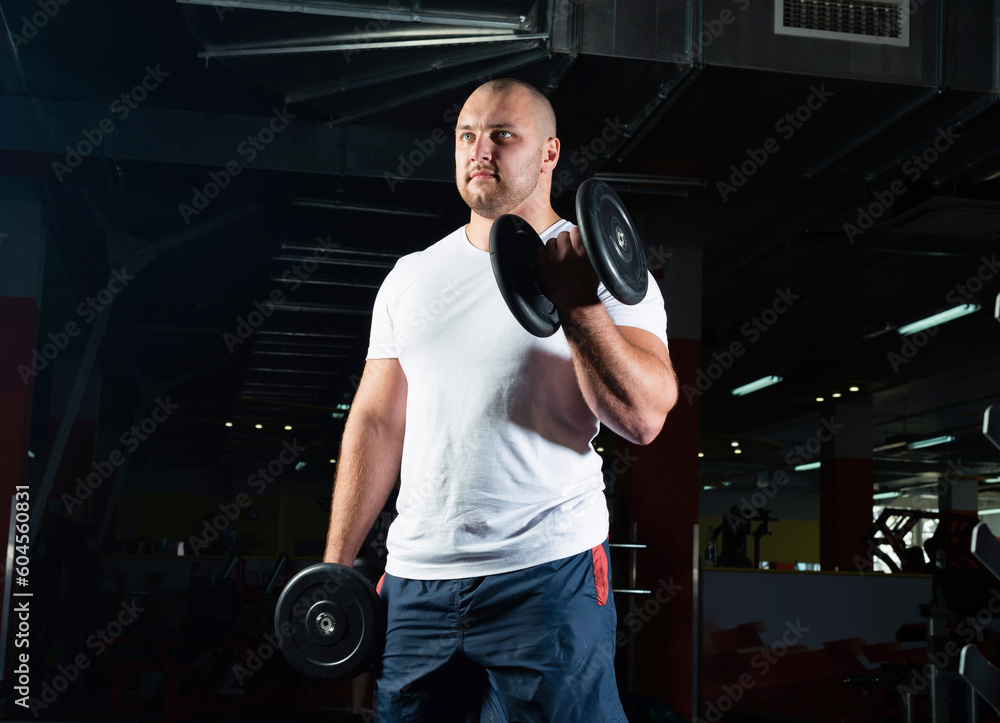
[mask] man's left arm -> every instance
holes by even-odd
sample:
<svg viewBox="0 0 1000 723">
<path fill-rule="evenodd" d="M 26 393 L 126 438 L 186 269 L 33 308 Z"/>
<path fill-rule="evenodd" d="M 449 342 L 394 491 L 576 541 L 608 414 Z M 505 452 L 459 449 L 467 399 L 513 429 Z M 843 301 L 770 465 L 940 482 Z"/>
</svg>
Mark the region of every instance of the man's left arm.
<svg viewBox="0 0 1000 723">
<path fill-rule="evenodd" d="M 560 315 L 570 345 L 577 380 L 587 404 L 602 423 L 624 438 L 636 444 L 649 444 L 659 434 L 668 413 L 678 399 L 677 381 L 668 353 L 661 340 L 651 333 L 642 329 L 616 326 L 601 303 L 595 306 L 575 307 Z"/>
<path fill-rule="evenodd" d="M 678 399 L 678 385 L 668 352 L 662 341 L 652 333 L 638 328 L 615 325 L 597 294 L 598 280 L 583 248 L 578 229 L 574 228 L 546 242 L 539 254 L 538 272 L 544 293 L 555 303 L 571 350 L 576 377 L 587 404 L 601 422 L 623 437 L 637 444 L 649 444 L 661 430 L 667 414 Z"/>
</svg>

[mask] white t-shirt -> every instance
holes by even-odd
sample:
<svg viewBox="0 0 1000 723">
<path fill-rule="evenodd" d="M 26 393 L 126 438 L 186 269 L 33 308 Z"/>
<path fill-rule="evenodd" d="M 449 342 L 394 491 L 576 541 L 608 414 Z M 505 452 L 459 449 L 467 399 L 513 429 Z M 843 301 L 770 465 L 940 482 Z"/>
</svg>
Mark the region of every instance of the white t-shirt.
<svg viewBox="0 0 1000 723">
<path fill-rule="evenodd" d="M 406 418 L 397 518 L 390 527 L 386 571 L 408 579 L 451 579 L 503 573 L 575 555 L 601 543 L 609 534 L 601 457 L 590 445 L 600 426 L 579 390 L 563 328 L 549 338 L 537 338 L 522 328 L 505 305 L 493 274 L 489 253 L 473 247 L 462 227 L 427 249 L 401 258 L 382 284 L 375 303 L 368 359 L 398 358 L 407 380 Z M 648 295 L 636 306 L 621 305 L 601 284 L 599 294 L 615 324 L 648 330 L 666 342 L 666 314 L 658 285 L 650 278 Z M 572 227 L 563 219 L 539 235 L 545 241 Z"/>
</svg>

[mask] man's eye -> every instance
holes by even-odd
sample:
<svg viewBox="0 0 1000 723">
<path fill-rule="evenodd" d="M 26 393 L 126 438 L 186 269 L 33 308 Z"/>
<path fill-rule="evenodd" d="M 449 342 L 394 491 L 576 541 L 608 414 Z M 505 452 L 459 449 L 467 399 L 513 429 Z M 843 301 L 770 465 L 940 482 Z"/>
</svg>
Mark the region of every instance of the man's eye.
<svg viewBox="0 0 1000 723">
<path fill-rule="evenodd" d="M 464 132 L 460 134 L 460 139 L 464 141 L 467 140 L 471 139 L 472 135 L 472 134 L 468 132 Z"/>
<path fill-rule="evenodd" d="M 497 135 L 503 138 L 507 138 L 512 137 L 512 135 L 509 131 L 503 130 L 497 131 Z"/>
</svg>

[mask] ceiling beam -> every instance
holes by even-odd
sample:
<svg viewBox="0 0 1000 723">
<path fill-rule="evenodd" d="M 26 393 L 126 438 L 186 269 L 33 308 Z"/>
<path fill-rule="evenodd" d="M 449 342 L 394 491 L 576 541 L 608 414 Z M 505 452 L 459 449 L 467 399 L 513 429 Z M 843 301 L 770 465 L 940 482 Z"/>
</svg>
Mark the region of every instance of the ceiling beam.
<svg viewBox="0 0 1000 723">
<path fill-rule="evenodd" d="M 251 57 L 315 53 L 327 53 L 341 51 L 397 50 L 408 48 L 438 47 L 528 41 L 545 41 L 548 36 L 542 32 L 538 34 L 516 34 L 471 36 L 377 41 L 360 41 L 307 45 L 297 44 L 282 46 L 267 46 L 211 49 L 197 53 L 199 58 Z"/>
<path fill-rule="evenodd" d="M 469 53 L 447 54 L 416 63 L 411 60 L 405 63 L 381 68 L 375 72 L 352 74 L 338 80 L 319 85 L 293 90 L 285 93 L 285 99 L 287 103 L 301 102 L 371 86 L 395 81 L 453 67 L 460 67 L 473 63 L 511 55 L 539 47 L 539 41 L 534 41 L 524 44 L 519 41 L 494 47 L 479 47 Z"/>
<path fill-rule="evenodd" d="M 338 119 L 336 123 L 344 123 L 397 108 L 408 103 L 425 99 L 465 86 L 481 84 L 485 78 L 502 76 L 516 69 L 548 59 L 550 55 L 546 49 L 539 48 L 532 50 L 528 50 L 515 56 L 502 60 L 498 60 L 484 67 L 478 65 L 475 69 L 433 84 L 420 86 L 415 92 L 384 98 L 380 98 L 369 106 L 354 110 Z"/>
<path fill-rule="evenodd" d="M 529 19 L 527 15 L 505 16 L 501 14 L 475 13 L 460 13 L 421 9 L 419 0 L 412 1 L 409 9 L 404 8 L 399 0 L 368 6 L 358 3 L 344 3 L 316 1 L 308 2 L 277 0 L 176 0 L 183 4 L 215 6 L 221 20 L 226 13 L 238 8 L 243 9 L 285 12 L 376 20 L 381 23 L 396 22 L 407 22 L 478 28 L 486 28 L 515 30 L 528 27 Z M 490 7 L 487 3 L 476 7 Z"/>
<path fill-rule="evenodd" d="M 242 168 L 362 177 L 393 178 L 402 156 L 406 157 L 424 137 L 401 129 L 300 120 L 288 109 L 274 108 L 274 115 L 266 117 L 144 107 L 132 108 L 125 117 L 106 104 L 24 97 L 0 96 L 0 112 L 5 130 L 0 136 L 0 151 L 6 150 L 52 154 L 53 176 L 62 180 L 88 157 L 194 165 L 223 168 L 236 162 Z M 430 154 L 409 179 L 453 182 L 453 160 L 450 153 Z M 276 114 L 291 119 L 277 132 L 272 132 Z"/>
</svg>

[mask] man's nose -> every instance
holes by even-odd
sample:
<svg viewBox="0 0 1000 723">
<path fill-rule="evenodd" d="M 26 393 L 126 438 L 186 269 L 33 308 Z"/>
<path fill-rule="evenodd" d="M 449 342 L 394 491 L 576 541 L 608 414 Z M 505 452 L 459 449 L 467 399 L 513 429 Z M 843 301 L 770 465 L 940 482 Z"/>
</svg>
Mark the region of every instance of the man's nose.
<svg viewBox="0 0 1000 723">
<path fill-rule="evenodd" d="M 475 142 L 471 149 L 472 156 L 471 157 L 473 161 L 487 161 L 492 158 L 493 144 L 491 140 L 487 137 L 480 136 Z"/>
</svg>

